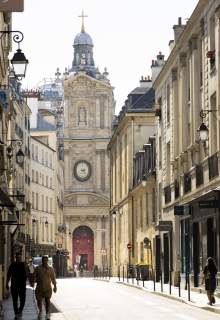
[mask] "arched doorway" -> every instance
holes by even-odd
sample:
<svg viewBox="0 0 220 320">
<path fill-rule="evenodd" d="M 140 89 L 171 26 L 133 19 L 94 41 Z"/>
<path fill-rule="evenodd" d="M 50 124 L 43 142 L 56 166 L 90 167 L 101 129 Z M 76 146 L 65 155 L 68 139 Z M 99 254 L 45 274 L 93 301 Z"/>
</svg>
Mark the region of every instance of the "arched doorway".
<svg viewBox="0 0 220 320">
<path fill-rule="evenodd" d="M 76 228 L 74 232 L 73 233 L 73 265 L 77 264 L 79 268 L 80 267 L 82 266 L 85 270 L 91 270 L 93 269 L 94 261 L 94 236 L 93 232 L 89 227 L 85 226 L 81 226 L 77 228 Z"/>
</svg>

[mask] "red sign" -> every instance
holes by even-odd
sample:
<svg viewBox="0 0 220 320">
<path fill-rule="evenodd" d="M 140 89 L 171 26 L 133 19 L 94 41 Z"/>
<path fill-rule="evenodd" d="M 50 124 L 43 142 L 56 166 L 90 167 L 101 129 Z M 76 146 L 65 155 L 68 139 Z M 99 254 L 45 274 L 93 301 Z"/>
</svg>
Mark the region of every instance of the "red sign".
<svg viewBox="0 0 220 320">
<path fill-rule="evenodd" d="M 132 244 L 130 243 L 127 244 L 127 249 L 130 250 L 132 249 Z"/>
<path fill-rule="evenodd" d="M 24 11 L 24 0 L 0 0 L 0 12 L 20 12 Z"/>
</svg>

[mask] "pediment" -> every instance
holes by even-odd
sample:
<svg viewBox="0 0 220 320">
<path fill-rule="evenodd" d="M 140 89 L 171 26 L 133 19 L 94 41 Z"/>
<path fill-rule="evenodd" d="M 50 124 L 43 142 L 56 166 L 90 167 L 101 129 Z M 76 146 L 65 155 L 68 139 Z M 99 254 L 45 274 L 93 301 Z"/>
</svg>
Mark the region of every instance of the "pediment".
<svg viewBox="0 0 220 320">
<path fill-rule="evenodd" d="M 84 73 L 80 73 L 76 75 L 71 75 L 69 78 L 64 81 L 64 88 L 72 88 L 79 87 L 83 88 L 94 87 L 103 87 L 112 88 L 111 85 L 108 84 L 104 82 L 91 77 Z"/>
<path fill-rule="evenodd" d="M 85 206 L 89 207 L 96 206 L 108 206 L 109 204 L 109 199 L 103 195 L 91 193 L 82 193 L 76 192 L 78 193 L 72 193 L 68 195 L 65 196 L 65 199 L 64 204 L 67 206 Z"/>
</svg>

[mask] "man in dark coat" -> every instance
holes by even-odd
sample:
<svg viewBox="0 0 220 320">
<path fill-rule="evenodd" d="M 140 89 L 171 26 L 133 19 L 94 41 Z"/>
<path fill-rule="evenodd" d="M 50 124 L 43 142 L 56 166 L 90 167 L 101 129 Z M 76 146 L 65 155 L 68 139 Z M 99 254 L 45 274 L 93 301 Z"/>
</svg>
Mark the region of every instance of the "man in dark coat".
<svg viewBox="0 0 220 320">
<path fill-rule="evenodd" d="M 6 287 L 7 290 L 9 290 L 9 282 L 11 279 L 11 294 L 12 296 L 14 312 L 17 319 L 18 318 L 22 316 L 22 312 L 25 304 L 26 296 L 26 288 L 27 272 L 27 268 L 25 262 L 22 262 L 22 256 L 20 252 L 17 252 L 15 256 L 15 262 L 12 262 L 9 267 L 7 274 Z M 19 296 L 20 304 L 18 308 L 18 305 L 18 298 Z"/>
</svg>

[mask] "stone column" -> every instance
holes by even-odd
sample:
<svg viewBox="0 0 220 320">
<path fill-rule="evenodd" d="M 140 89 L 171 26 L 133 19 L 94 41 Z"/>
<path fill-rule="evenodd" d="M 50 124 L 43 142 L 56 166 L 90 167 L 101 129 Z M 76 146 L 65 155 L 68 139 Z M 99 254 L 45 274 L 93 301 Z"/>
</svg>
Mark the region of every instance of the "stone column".
<svg viewBox="0 0 220 320">
<path fill-rule="evenodd" d="M 98 97 L 96 100 L 96 127 L 100 127 L 100 101 Z"/>
<path fill-rule="evenodd" d="M 97 184 L 96 184 L 99 191 L 101 188 L 101 150 L 96 150 L 96 180 Z"/>
</svg>

